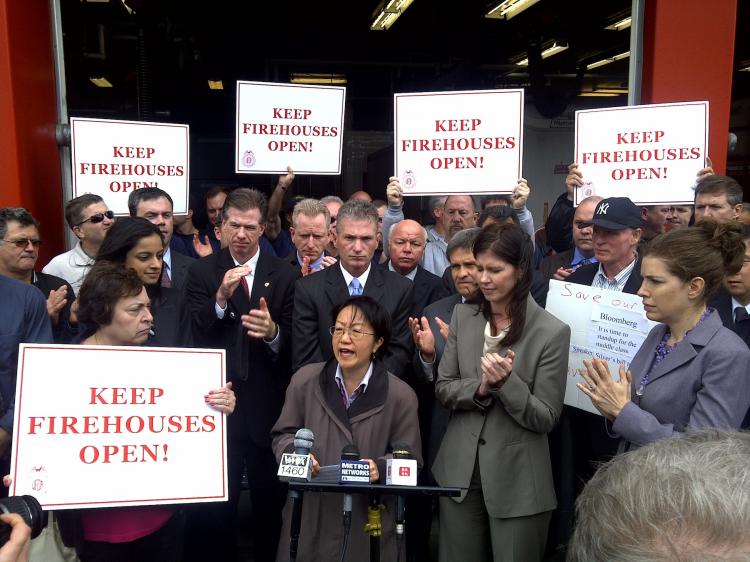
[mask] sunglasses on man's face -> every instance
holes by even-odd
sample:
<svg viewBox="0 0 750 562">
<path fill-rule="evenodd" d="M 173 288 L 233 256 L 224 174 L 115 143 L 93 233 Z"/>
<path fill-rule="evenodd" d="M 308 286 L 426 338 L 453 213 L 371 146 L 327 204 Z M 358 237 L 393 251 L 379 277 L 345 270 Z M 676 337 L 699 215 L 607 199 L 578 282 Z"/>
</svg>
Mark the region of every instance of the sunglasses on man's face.
<svg viewBox="0 0 750 562">
<path fill-rule="evenodd" d="M 79 226 L 87 222 L 91 222 L 92 224 L 96 224 L 102 222 L 106 218 L 112 220 L 114 217 L 114 212 L 110 210 L 103 213 L 97 213 L 92 215 L 88 218 L 81 222 L 75 226 Z"/>
<path fill-rule="evenodd" d="M 39 248 L 42 241 L 38 239 L 26 238 L 22 238 L 20 239 L 7 240 L 3 239 L 0 242 L 7 244 L 11 244 L 20 249 L 26 249 L 30 243 L 34 249 Z"/>
</svg>

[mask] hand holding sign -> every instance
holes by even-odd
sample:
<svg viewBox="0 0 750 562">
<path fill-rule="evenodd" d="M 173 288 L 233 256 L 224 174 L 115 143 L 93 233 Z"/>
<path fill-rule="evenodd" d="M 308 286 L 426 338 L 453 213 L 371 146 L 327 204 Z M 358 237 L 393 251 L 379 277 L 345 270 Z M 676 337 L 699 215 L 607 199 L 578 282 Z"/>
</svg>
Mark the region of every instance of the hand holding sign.
<svg viewBox="0 0 750 562">
<path fill-rule="evenodd" d="M 401 207 L 403 203 L 403 190 L 401 187 L 400 182 L 398 178 L 391 176 L 389 180 L 386 190 L 387 201 L 390 206 L 395 207 Z"/>
<path fill-rule="evenodd" d="M 524 178 L 519 178 L 518 182 L 511 195 L 511 204 L 513 209 L 521 209 L 525 206 L 530 194 L 530 189 L 527 182 Z"/>
<path fill-rule="evenodd" d="M 261 297 L 259 301 L 259 308 L 250 311 L 247 315 L 243 315 L 241 319 L 243 327 L 248 330 L 248 336 L 258 338 L 263 338 L 271 342 L 276 336 L 278 332 L 277 326 L 271 317 L 265 298 Z"/>
<path fill-rule="evenodd" d="M 577 163 L 573 163 L 568 166 L 568 174 L 565 181 L 567 193 L 570 199 L 572 197 L 575 189 L 583 185 L 583 178 L 582 174 L 578 168 Z"/>
<path fill-rule="evenodd" d="M 621 363 L 619 369 L 619 381 L 614 381 L 609 370 L 608 363 L 594 356 L 591 361 L 587 360 L 583 361 L 585 369 L 580 369 L 579 373 L 588 385 L 577 383 L 577 387 L 589 397 L 593 405 L 610 421 L 614 421 L 624 407 L 630 400 L 631 372 Z"/>
<path fill-rule="evenodd" d="M 236 397 L 232 389 L 232 384 L 230 381 L 222 388 L 209 391 L 204 397 L 205 402 L 217 410 L 228 415 L 233 413 L 236 403 Z"/>
</svg>

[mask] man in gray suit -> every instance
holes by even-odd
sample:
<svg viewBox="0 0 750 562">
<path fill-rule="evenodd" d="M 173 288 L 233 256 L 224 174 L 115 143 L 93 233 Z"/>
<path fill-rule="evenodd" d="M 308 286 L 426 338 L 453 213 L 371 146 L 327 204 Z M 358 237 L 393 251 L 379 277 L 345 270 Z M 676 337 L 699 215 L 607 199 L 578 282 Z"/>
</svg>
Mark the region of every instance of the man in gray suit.
<svg viewBox="0 0 750 562">
<path fill-rule="evenodd" d="M 188 270 L 193 259 L 177 251 L 171 252 L 171 244 L 174 230 L 173 213 L 173 200 L 167 192 L 159 188 L 144 188 L 132 191 L 127 201 L 130 215 L 145 218 L 157 226 L 164 237 L 164 244 L 162 286 L 180 289 L 184 286 Z"/>
</svg>

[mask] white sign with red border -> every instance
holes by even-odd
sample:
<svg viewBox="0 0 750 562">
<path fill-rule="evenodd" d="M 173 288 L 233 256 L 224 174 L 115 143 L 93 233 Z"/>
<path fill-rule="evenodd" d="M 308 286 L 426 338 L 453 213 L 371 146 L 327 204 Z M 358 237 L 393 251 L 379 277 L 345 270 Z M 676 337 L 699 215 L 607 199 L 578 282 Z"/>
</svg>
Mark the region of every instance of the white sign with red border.
<svg viewBox="0 0 750 562">
<path fill-rule="evenodd" d="M 709 104 L 705 101 L 608 108 L 577 111 L 575 117 L 575 161 L 583 175 L 583 186 L 575 190 L 574 205 L 590 195 L 629 197 L 636 205 L 693 204 L 694 196 L 693 188 L 699 170 L 704 167 L 708 153 Z"/>
<path fill-rule="evenodd" d="M 502 90 L 394 94 L 395 139 L 394 154 L 395 169 L 405 195 L 436 195 L 458 193 L 476 194 L 483 193 L 511 193 L 522 175 L 522 144 L 524 105 L 524 94 L 522 89 Z"/>
<path fill-rule="evenodd" d="M 290 165 L 296 174 L 319 175 L 337 175 L 341 173 L 341 161 L 346 91 L 344 87 L 238 81 L 236 107 L 236 144 L 235 173 L 283 174 Z"/>
<path fill-rule="evenodd" d="M 187 214 L 189 203 L 189 125 L 80 118 L 71 118 L 71 148 L 73 187 L 73 198 L 89 192 L 100 196 L 115 215 L 129 215 L 127 203 L 130 193 L 136 189 L 147 187 L 157 187 L 168 193 L 174 201 L 174 214 Z"/>
<path fill-rule="evenodd" d="M 209 390 L 221 388 L 225 383 L 225 350 L 20 344 L 11 464 L 12 485 L 10 495 L 33 494 L 45 509 L 87 508 L 225 501 L 227 497 L 226 416 L 206 404 L 203 397 Z"/>
</svg>

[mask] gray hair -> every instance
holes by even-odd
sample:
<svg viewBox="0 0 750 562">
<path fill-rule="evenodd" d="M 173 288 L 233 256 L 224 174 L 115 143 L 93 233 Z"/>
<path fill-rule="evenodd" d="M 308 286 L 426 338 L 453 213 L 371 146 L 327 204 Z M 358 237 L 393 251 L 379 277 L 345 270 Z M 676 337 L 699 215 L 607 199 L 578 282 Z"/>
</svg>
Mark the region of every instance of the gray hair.
<svg viewBox="0 0 750 562">
<path fill-rule="evenodd" d="M 471 228 L 463 229 L 455 234 L 448 243 L 446 252 L 446 256 L 449 260 L 452 253 L 459 249 L 463 249 L 471 252 L 475 241 L 482 229 L 478 227 L 473 227 Z"/>
<path fill-rule="evenodd" d="M 332 202 L 337 203 L 340 205 L 344 205 L 344 202 L 340 197 L 332 195 L 329 195 L 324 197 L 320 199 L 320 202 L 325 205 Z"/>
<path fill-rule="evenodd" d="M 325 220 L 325 229 L 327 230 L 330 225 L 330 212 L 326 206 L 318 200 L 309 198 L 299 201 L 294 207 L 292 217 L 292 225 L 297 229 L 297 217 L 301 214 L 313 219 L 322 214 Z"/>
<path fill-rule="evenodd" d="M 337 214 L 336 229 L 337 233 L 341 233 L 341 225 L 344 220 L 365 221 L 371 221 L 377 229 L 379 221 L 377 210 L 373 204 L 369 202 L 355 199 L 348 201 L 342 205 Z"/>
<path fill-rule="evenodd" d="M 431 213 L 433 213 L 435 209 L 444 207 L 445 201 L 447 198 L 447 194 L 442 196 L 433 196 L 429 198 L 428 205 Z"/>
<path fill-rule="evenodd" d="M 750 433 L 718 430 L 709 430 L 680 437 L 663 439 L 637 450 L 616 457 L 597 471 L 576 502 L 577 525 L 568 549 L 568 561 L 669 562 L 673 561 L 746 560 L 750 549 Z"/>
<path fill-rule="evenodd" d="M 39 223 L 27 209 L 23 208 L 8 207 L 0 209 L 0 239 L 4 239 L 7 233 L 7 222 L 15 222 L 19 223 L 21 227 L 35 226 L 39 231 Z"/>
</svg>

